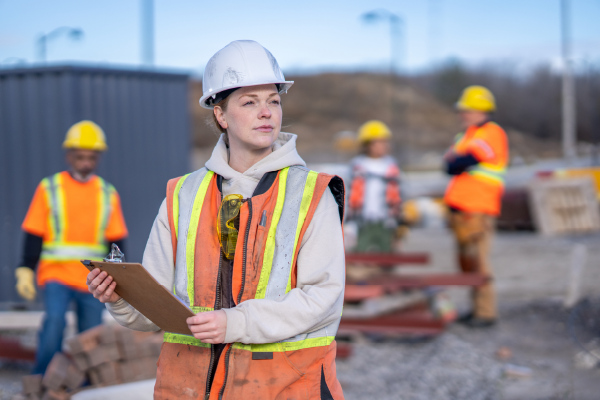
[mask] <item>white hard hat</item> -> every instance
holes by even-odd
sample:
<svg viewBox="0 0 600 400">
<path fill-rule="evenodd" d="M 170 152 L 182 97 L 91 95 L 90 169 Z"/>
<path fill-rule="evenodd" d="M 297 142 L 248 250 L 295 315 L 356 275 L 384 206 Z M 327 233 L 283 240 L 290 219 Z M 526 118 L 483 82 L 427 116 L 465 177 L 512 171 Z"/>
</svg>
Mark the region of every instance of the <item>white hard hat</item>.
<svg viewBox="0 0 600 400">
<path fill-rule="evenodd" d="M 269 51 L 257 42 L 249 40 L 239 40 L 232 42 L 212 56 L 205 69 L 203 79 L 203 95 L 199 101 L 203 108 L 212 109 L 216 103 L 221 100 L 217 94 L 230 89 L 267 84 L 277 84 L 279 93 L 285 93 L 292 85 L 294 81 L 286 81 L 277 61 Z"/>
</svg>

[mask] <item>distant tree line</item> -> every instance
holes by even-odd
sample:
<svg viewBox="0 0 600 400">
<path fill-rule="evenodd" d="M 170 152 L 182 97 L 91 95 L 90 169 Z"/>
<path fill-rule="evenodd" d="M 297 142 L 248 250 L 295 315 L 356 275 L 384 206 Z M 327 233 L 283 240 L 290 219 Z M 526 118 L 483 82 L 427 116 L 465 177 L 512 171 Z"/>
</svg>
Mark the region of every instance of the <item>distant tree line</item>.
<svg viewBox="0 0 600 400">
<path fill-rule="evenodd" d="M 469 67 L 459 61 L 453 60 L 414 77 L 416 83 L 432 94 L 443 103 L 453 106 L 464 87 L 475 84 L 486 86 L 494 93 L 498 104 L 498 109 L 493 118 L 500 124 L 508 128 L 512 128 L 541 139 L 560 140 L 562 131 L 561 108 L 561 74 L 548 66 L 542 65 L 524 72 L 510 64 L 498 65 L 482 65 L 475 67 Z M 597 144 L 600 143 L 600 68 L 598 64 L 587 63 L 577 66 L 575 75 L 577 122 L 577 134 L 578 140 Z"/>
</svg>

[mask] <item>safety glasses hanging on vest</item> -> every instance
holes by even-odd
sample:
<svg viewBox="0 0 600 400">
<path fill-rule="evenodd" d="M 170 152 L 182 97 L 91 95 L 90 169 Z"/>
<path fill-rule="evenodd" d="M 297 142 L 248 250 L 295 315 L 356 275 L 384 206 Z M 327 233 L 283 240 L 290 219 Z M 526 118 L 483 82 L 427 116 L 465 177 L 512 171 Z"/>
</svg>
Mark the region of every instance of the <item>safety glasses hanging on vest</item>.
<svg viewBox="0 0 600 400">
<path fill-rule="evenodd" d="M 217 224 L 217 231 L 221 248 L 226 258 L 230 260 L 234 258 L 238 236 L 239 222 L 239 215 L 240 209 L 243 203 L 243 196 L 238 194 L 230 194 L 224 198 L 219 209 Z"/>
</svg>

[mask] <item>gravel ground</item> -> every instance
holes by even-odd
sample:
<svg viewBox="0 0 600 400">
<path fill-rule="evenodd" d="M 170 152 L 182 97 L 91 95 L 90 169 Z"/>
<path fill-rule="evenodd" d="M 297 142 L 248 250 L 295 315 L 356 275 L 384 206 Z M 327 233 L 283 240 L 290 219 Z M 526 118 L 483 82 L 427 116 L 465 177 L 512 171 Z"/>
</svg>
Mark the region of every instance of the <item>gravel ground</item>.
<svg viewBox="0 0 600 400">
<path fill-rule="evenodd" d="M 437 338 L 418 342 L 390 338 L 373 342 L 362 341 L 353 344 L 353 353 L 348 359 L 337 361 L 338 376 L 348 400 L 367 399 L 426 399 L 431 400 L 464 399 L 540 400 L 545 399 L 600 400 L 600 368 L 580 369 L 574 367 L 574 358 L 583 350 L 573 339 L 569 329 L 569 314 L 561 306 L 567 284 L 571 254 L 576 243 L 583 243 L 587 247 L 588 260 L 582 279 L 582 295 L 593 300 L 586 305 L 585 322 L 583 317 L 574 321 L 580 325 L 575 331 L 584 345 L 600 335 L 600 269 L 600 235 L 575 238 L 544 238 L 532 233 L 498 233 L 492 252 L 492 262 L 495 268 L 500 310 L 499 324 L 492 329 L 470 330 L 458 325 L 451 326 L 446 333 Z M 425 251 L 431 254 L 431 265 L 402 268 L 400 272 L 450 272 L 455 270 L 453 241 L 445 230 L 414 230 L 404 245 L 404 251 Z M 27 373 L 29 366 L 22 364 L 0 364 L 0 400 L 8 399 L 20 389 L 19 377 Z M 503 373 L 507 363 L 531 369 L 531 377 L 521 379 L 506 377 Z M 447 292 L 460 310 L 468 309 L 468 292 L 463 289 L 452 289 Z M 512 356 L 506 360 L 499 360 L 495 355 L 501 346 L 510 349 Z"/>
<path fill-rule="evenodd" d="M 348 400 L 369 399 L 434 400 L 439 399 L 491 400 L 500 398 L 498 394 L 502 373 L 502 364 L 481 352 L 472 345 L 451 333 L 446 333 L 432 342 L 421 344 L 365 344 L 355 345 L 353 355 L 347 360 L 337 362 L 338 376 Z"/>
</svg>

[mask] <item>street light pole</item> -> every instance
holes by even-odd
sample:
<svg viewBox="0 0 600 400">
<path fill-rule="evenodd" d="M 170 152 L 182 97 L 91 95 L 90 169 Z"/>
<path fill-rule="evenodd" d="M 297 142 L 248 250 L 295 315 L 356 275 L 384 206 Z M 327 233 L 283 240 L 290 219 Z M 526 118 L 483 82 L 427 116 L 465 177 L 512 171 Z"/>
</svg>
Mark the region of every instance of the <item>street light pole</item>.
<svg viewBox="0 0 600 400">
<path fill-rule="evenodd" d="M 68 27 L 64 26 L 55 29 L 47 34 L 43 34 L 37 39 L 36 43 L 38 51 L 38 61 L 45 63 L 47 59 L 47 45 L 49 40 L 57 37 L 62 34 L 66 34 L 73 40 L 78 40 L 84 35 L 83 30 L 76 28 Z"/>
<path fill-rule="evenodd" d="M 572 73 L 572 65 L 570 55 L 570 4 L 569 0 L 561 0 L 561 22 L 562 54 L 563 67 L 562 80 L 562 138 L 563 156 L 569 164 L 572 164 L 576 157 L 576 119 L 575 96 L 575 90 Z"/>
<path fill-rule="evenodd" d="M 154 63 L 154 0 L 141 0 L 141 43 L 142 63 L 150 68 Z"/>
<path fill-rule="evenodd" d="M 365 22 L 375 22 L 385 20 L 390 24 L 389 28 L 390 36 L 390 64 L 388 92 L 389 94 L 389 116 L 388 121 L 393 130 L 394 128 L 395 117 L 394 102 L 395 76 L 397 75 L 400 63 L 397 64 L 402 31 L 403 21 L 401 17 L 385 9 L 378 9 L 363 14 L 361 17 Z"/>
</svg>

